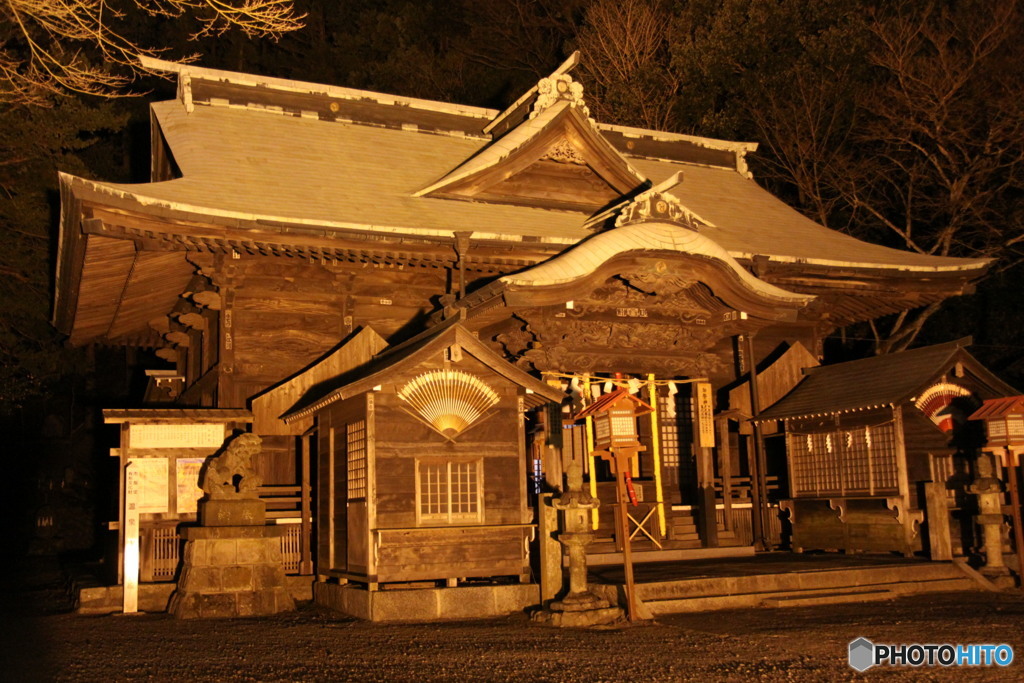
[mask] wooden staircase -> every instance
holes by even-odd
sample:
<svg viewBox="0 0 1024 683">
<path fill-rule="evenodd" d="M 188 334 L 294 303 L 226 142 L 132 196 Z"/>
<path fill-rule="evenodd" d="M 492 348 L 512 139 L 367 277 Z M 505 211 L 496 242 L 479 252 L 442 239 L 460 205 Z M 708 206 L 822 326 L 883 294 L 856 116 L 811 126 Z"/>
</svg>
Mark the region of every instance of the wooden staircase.
<svg viewBox="0 0 1024 683">
<path fill-rule="evenodd" d="M 676 561 L 722 557 L 731 557 L 753 555 L 754 551 L 752 546 L 746 545 L 731 532 L 727 532 L 722 524 L 718 524 L 718 535 L 719 543 L 717 547 L 705 548 L 699 533 L 695 517 L 692 512 L 675 510 L 667 519 L 667 538 L 660 540 L 660 548 L 642 534 L 638 534 L 633 539 L 631 549 L 634 563 Z M 598 540 L 588 546 L 587 553 L 588 564 L 595 566 L 623 563 L 622 555 L 613 540 Z"/>
<path fill-rule="evenodd" d="M 697 521 L 692 511 L 682 510 L 677 510 L 672 512 L 669 522 L 668 537 L 674 542 L 673 547 L 696 548 L 704 547 L 698 531 Z M 733 547 L 744 545 L 732 530 L 726 530 L 724 524 L 720 522 L 717 525 L 718 547 Z"/>
</svg>

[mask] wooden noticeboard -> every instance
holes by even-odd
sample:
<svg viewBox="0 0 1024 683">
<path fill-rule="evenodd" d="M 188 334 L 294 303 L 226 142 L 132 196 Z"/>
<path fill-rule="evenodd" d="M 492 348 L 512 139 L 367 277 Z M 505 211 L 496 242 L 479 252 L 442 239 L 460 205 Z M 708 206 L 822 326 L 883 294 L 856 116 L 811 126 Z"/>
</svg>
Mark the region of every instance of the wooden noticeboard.
<svg viewBox="0 0 1024 683">
<path fill-rule="evenodd" d="M 135 580 L 125 574 L 129 572 L 145 581 L 156 580 L 150 570 L 156 529 L 173 529 L 178 523 L 194 521 L 197 511 L 197 502 L 203 495 L 198 486 L 199 474 L 204 462 L 220 450 L 233 432 L 242 431 L 252 420 L 251 412 L 244 410 L 224 409 L 157 408 L 153 409 L 108 409 L 103 411 L 105 423 L 120 425 L 120 447 L 111 449 L 111 455 L 120 459 L 120 509 L 118 521 L 110 527 L 118 529 L 118 582 Z"/>
<path fill-rule="evenodd" d="M 200 471 L 207 458 L 177 458 L 176 462 L 176 510 L 178 514 L 189 513 L 196 513 L 198 500 L 205 494 L 199 486 Z"/>
<path fill-rule="evenodd" d="M 169 468 L 167 458 L 131 458 L 128 463 L 132 465 L 134 476 L 134 490 L 130 492 L 136 498 L 136 513 L 164 513 L 169 511 L 169 486 L 168 482 Z"/>
<path fill-rule="evenodd" d="M 715 446 L 714 403 L 711 383 L 706 382 L 696 382 L 693 386 L 694 413 L 696 424 L 696 446 L 704 448 L 711 448 Z"/>
</svg>

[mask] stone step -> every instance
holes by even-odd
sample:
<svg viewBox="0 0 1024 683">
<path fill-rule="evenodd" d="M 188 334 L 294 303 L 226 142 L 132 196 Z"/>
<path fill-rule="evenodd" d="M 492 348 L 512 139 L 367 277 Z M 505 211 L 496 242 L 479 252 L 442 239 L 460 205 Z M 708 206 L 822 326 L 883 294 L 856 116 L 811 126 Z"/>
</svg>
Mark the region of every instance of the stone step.
<svg viewBox="0 0 1024 683">
<path fill-rule="evenodd" d="M 634 564 L 645 562 L 664 562 L 728 557 L 744 557 L 754 555 L 754 550 L 752 546 L 744 546 L 709 548 L 702 548 L 698 540 L 692 547 L 674 547 L 669 549 L 641 551 L 633 550 L 632 557 Z M 591 553 L 587 554 L 587 563 L 591 566 L 597 566 L 622 564 L 623 560 L 621 552 L 612 551 Z M 638 590 L 642 584 L 637 584 Z"/>
<path fill-rule="evenodd" d="M 966 577 L 951 563 L 927 562 L 923 561 L 919 563 L 886 565 L 835 570 L 809 570 L 739 576 L 713 576 L 648 583 L 637 586 L 638 597 L 644 600 L 665 600 L 712 596 L 776 593 L 800 591 L 825 591 L 909 582 L 952 580 L 963 581 Z"/>
<path fill-rule="evenodd" d="M 788 595 L 778 595 L 762 599 L 761 606 L 770 607 L 805 606 L 867 601 L 892 598 L 897 594 L 887 588 L 879 588 L 877 589 L 861 589 L 823 593 L 815 593 Z"/>
<path fill-rule="evenodd" d="M 971 580 L 964 578 L 927 581 L 911 581 L 866 587 L 858 586 L 843 587 L 828 591 L 790 591 L 745 593 L 725 595 L 703 595 L 684 598 L 653 600 L 642 600 L 645 610 L 653 617 L 661 615 L 756 607 L 790 607 L 892 599 L 901 595 L 966 590 L 977 590 L 978 586 Z"/>
</svg>

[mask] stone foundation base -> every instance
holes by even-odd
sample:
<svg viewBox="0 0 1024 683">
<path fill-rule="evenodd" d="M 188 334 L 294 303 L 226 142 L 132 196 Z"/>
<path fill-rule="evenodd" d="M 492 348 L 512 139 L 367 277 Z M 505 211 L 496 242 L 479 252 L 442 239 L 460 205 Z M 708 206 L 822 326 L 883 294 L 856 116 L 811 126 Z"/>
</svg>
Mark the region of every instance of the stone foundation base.
<svg viewBox="0 0 1024 683">
<path fill-rule="evenodd" d="M 177 588 L 171 599 L 169 610 L 177 619 L 267 615 L 293 610 L 295 605 L 287 588 L 280 550 L 280 537 L 284 531 L 282 526 L 221 526 L 217 527 L 185 527 L 181 534 L 186 541 L 182 568 Z"/>
<path fill-rule="evenodd" d="M 535 623 L 548 626 L 573 628 L 588 627 L 606 625 L 623 620 L 625 615 L 623 610 L 618 607 L 605 607 L 593 609 L 564 611 L 554 610 L 539 610 L 531 615 L 531 620 Z"/>
<path fill-rule="evenodd" d="M 371 591 L 356 585 L 343 585 L 319 581 L 313 584 L 313 594 L 315 603 L 364 620 L 388 622 L 427 621 L 442 619 L 473 619 L 508 615 L 538 604 L 540 600 L 539 585 L 533 584 L 486 586 L 462 586 L 458 587 Z"/>
</svg>

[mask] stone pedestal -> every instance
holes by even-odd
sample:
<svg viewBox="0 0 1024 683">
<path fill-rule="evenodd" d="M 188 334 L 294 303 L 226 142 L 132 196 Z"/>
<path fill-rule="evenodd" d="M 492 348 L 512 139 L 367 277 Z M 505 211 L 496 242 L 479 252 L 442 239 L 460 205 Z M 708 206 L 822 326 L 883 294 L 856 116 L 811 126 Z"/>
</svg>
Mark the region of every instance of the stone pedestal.
<svg viewBox="0 0 1024 683">
<path fill-rule="evenodd" d="M 170 611 L 176 618 L 241 617 L 273 614 L 294 609 L 294 602 L 286 587 L 279 540 L 285 530 L 281 526 L 204 526 L 183 528 L 182 533 L 185 543 L 183 565 L 177 588 L 171 600 Z M 219 503 L 241 503 L 249 501 L 215 501 Z M 234 506 L 236 511 L 244 510 L 242 506 Z"/>
<path fill-rule="evenodd" d="M 266 505 L 264 501 L 257 499 L 240 498 L 226 499 L 217 499 L 201 500 L 198 504 L 198 514 L 200 523 L 206 527 L 247 526 L 264 525 L 266 520 Z"/>
</svg>

